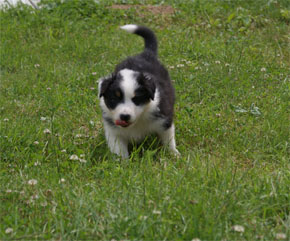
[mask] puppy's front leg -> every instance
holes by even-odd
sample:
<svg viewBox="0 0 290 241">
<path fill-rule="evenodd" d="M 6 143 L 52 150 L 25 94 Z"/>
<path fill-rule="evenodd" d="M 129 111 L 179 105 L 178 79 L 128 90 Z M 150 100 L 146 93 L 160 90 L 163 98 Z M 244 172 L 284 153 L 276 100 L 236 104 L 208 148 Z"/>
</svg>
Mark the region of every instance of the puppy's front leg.
<svg viewBox="0 0 290 241">
<path fill-rule="evenodd" d="M 116 138 L 111 138 L 106 141 L 108 141 L 108 145 L 112 153 L 114 153 L 120 156 L 125 159 L 129 157 L 128 147 L 128 143 L 120 138 Z"/>
<path fill-rule="evenodd" d="M 179 156 L 180 154 L 179 152 L 176 148 L 175 137 L 175 131 L 174 124 L 172 124 L 171 127 L 164 131 L 159 133 L 159 135 L 164 146 L 168 146 L 170 150 L 174 155 Z"/>
<path fill-rule="evenodd" d="M 105 132 L 107 143 L 112 153 L 114 153 L 120 156 L 125 159 L 129 157 L 128 146 L 128 142 L 124 139 L 116 135 L 113 131 L 108 128 L 105 128 Z"/>
</svg>

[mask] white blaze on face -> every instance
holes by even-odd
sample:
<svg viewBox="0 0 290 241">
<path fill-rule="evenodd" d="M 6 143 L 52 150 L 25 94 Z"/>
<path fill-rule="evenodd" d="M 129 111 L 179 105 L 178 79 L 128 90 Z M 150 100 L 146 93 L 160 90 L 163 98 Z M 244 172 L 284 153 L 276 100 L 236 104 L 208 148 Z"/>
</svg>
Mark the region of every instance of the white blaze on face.
<svg viewBox="0 0 290 241">
<path fill-rule="evenodd" d="M 132 99 L 134 96 L 135 91 L 138 86 L 138 84 L 136 80 L 136 77 L 138 73 L 132 70 L 126 69 L 124 69 L 120 71 L 120 75 L 121 75 L 123 80 L 121 81 L 120 86 L 123 91 L 124 95 L 125 95 L 125 99 Z"/>
</svg>

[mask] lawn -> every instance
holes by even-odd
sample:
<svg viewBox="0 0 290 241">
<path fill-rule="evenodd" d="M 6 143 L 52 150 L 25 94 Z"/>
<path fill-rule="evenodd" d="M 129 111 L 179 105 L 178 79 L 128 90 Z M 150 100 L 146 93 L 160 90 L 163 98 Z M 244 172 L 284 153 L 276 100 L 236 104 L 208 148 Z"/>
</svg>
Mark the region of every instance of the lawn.
<svg viewBox="0 0 290 241">
<path fill-rule="evenodd" d="M 43 1 L 43 7 L 37 10 L 21 4 L 14 8 L 0 10 L 0 66 L 1 70 L 0 89 L 0 239 L 7 240 L 17 239 L 40 240 L 44 239 L 75 240 L 87 239 L 118 240 L 290 240 L 290 55 L 290 8 L 288 0 L 272 1 L 224 1 L 220 0 L 170 1 L 147 0 L 141 1 L 58 1 Z M 126 57 L 140 52 L 143 48 L 143 40 L 138 36 L 126 34 L 118 26 L 131 23 L 146 25 L 155 31 L 159 41 L 159 58 L 169 70 L 176 90 L 175 121 L 177 147 L 181 154 L 179 158 L 171 156 L 154 135 L 134 147 L 130 159 L 124 160 L 109 152 L 105 140 L 97 93 L 97 82 L 99 78 L 111 73 L 115 65 Z"/>
</svg>

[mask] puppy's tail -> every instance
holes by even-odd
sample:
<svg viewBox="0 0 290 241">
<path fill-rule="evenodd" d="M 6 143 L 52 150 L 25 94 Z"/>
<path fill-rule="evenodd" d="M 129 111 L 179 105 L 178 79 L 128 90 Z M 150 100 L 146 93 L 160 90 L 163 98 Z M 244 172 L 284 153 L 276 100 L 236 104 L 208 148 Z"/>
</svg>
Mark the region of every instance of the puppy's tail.
<svg viewBox="0 0 290 241">
<path fill-rule="evenodd" d="M 148 50 L 152 52 L 156 55 L 157 55 L 157 47 L 158 49 L 157 39 L 153 31 L 148 28 L 144 26 L 135 25 L 133 24 L 128 24 L 130 25 L 126 25 L 119 27 L 122 29 L 130 33 L 136 34 L 144 38 L 145 44 L 145 51 Z"/>
</svg>

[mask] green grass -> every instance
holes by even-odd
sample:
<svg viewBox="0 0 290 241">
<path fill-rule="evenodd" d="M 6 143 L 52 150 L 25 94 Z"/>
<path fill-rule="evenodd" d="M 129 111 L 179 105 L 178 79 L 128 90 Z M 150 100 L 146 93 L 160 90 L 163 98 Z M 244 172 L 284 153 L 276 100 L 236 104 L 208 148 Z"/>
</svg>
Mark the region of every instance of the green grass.
<svg viewBox="0 0 290 241">
<path fill-rule="evenodd" d="M 280 232 L 290 238 L 289 198 L 290 172 L 289 155 L 290 105 L 289 2 L 282 1 L 165 1 L 175 9 L 174 15 L 154 15 L 146 10 L 146 4 L 161 5 L 166 3 L 151 1 L 102 1 L 98 4 L 88 1 L 47 2 L 47 7 L 37 11 L 25 6 L 0 11 L 1 16 L 0 145 L 0 238 L 4 240 L 15 239 L 30 239 L 175 240 L 191 240 L 196 237 L 202 240 L 276 240 Z M 116 64 L 127 56 L 143 51 L 142 38 L 122 32 L 117 26 L 130 23 L 143 24 L 155 29 L 159 42 L 159 58 L 169 70 L 175 86 L 177 95 L 175 120 L 177 145 L 182 158 L 174 158 L 152 137 L 133 150 L 130 160 L 122 160 L 109 152 L 105 142 L 97 96 L 97 79 L 111 72 Z M 124 10 L 110 9 L 111 4 L 116 3 L 144 4 L 145 8 Z M 244 232 L 233 231 L 233 225 L 243 225 Z M 70 160 L 71 155 L 77 155 L 87 161 Z M 28 184 L 31 179 L 37 180 L 37 185 Z M 43 133 L 48 128 L 51 134 Z"/>
</svg>

